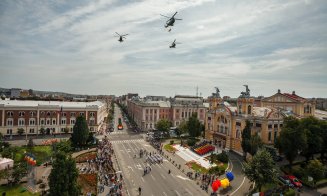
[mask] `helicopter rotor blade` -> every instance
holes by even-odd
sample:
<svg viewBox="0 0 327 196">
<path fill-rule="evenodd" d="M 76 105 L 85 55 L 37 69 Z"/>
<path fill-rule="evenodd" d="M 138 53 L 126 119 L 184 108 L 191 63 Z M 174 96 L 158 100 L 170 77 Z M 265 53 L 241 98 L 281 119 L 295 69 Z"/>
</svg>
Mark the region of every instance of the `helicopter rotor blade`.
<svg viewBox="0 0 327 196">
<path fill-rule="evenodd" d="M 175 14 L 171 17 L 173 18 L 177 13 L 176 11 Z"/>
<path fill-rule="evenodd" d="M 174 44 L 176 42 L 176 38 L 173 42 Z"/>
<path fill-rule="evenodd" d="M 120 34 L 116 32 L 115 33 L 120 36 Z"/>
<path fill-rule="evenodd" d="M 125 34 L 121 36 L 126 36 L 130 34 Z"/>
<path fill-rule="evenodd" d="M 179 19 L 175 18 L 175 20 L 181 20 L 183 19 Z"/>
<path fill-rule="evenodd" d="M 160 14 L 162 16 L 168 18 L 172 18 L 161 14 Z"/>
</svg>

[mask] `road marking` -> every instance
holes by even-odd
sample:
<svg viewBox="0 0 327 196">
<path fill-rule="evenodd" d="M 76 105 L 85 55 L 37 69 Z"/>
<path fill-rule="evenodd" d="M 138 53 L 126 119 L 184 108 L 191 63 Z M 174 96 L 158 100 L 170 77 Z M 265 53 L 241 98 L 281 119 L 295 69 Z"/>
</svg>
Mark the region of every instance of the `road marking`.
<svg viewBox="0 0 327 196">
<path fill-rule="evenodd" d="M 193 195 L 186 187 L 185 190 L 192 196 L 193 196 Z"/>
<path fill-rule="evenodd" d="M 181 196 L 177 190 L 175 190 L 176 194 L 179 196 Z"/>
<path fill-rule="evenodd" d="M 234 191 L 229 195 L 232 195 L 239 190 L 244 183 L 245 179 L 245 177 L 244 177 L 242 182 L 240 186 Z"/>
<path fill-rule="evenodd" d="M 162 173 L 161 175 L 165 180 L 166 178 Z"/>
<path fill-rule="evenodd" d="M 164 192 L 162 193 L 166 196 L 169 196 Z"/>
<path fill-rule="evenodd" d="M 186 178 L 182 176 L 179 175 L 175 176 L 181 179 L 186 180 L 192 181 L 188 178 Z"/>
<path fill-rule="evenodd" d="M 133 168 L 130 166 L 127 167 L 133 171 Z"/>
<path fill-rule="evenodd" d="M 141 178 L 144 183 L 145 181 L 143 177 L 142 176 Z"/>
<path fill-rule="evenodd" d="M 155 180 L 155 177 L 151 174 L 152 179 Z"/>
</svg>

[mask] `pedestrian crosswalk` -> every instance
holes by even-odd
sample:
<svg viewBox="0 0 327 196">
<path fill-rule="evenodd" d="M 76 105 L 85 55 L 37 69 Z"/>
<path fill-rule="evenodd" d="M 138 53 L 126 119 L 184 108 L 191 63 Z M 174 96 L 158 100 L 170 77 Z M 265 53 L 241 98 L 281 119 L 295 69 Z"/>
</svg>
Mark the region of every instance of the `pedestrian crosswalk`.
<svg viewBox="0 0 327 196">
<path fill-rule="evenodd" d="M 143 139 L 136 139 L 132 140 L 120 140 L 112 141 L 110 142 L 114 144 L 115 143 L 132 143 L 144 141 Z"/>
</svg>

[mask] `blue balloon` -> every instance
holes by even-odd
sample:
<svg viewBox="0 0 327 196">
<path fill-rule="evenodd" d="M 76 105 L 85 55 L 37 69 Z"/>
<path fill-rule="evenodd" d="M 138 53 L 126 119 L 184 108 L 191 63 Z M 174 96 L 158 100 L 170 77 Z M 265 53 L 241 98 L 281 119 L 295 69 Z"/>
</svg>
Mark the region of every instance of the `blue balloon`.
<svg viewBox="0 0 327 196">
<path fill-rule="evenodd" d="M 232 181 L 234 178 L 234 176 L 232 172 L 228 172 L 227 171 L 226 176 L 229 181 Z"/>
</svg>

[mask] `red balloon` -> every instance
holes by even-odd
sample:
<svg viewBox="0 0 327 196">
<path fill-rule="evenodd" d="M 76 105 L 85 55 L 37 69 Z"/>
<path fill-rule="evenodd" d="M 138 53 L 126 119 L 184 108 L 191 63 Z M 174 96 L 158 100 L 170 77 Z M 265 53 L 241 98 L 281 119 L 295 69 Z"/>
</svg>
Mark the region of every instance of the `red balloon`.
<svg viewBox="0 0 327 196">
<path fill-rule="evenodd" d="M 220 180 L 217 180 L 213 182 L 212 185 L 212 189 L 215 193 L 221 185 L 221 184 Z"/>
</svg>

